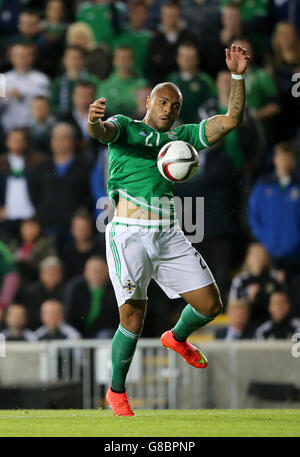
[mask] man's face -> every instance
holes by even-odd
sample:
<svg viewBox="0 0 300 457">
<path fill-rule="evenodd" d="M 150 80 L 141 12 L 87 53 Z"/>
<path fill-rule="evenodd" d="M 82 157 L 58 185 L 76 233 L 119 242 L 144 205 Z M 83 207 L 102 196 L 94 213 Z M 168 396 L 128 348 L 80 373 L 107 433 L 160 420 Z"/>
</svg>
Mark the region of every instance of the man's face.
<svg viewBox="0 0 300 457">
<path fill-rule="evenodd" d="M 240 24 L 241 22 L 241 14 L 238 8 L 227 6 L 222 9 L 221 14 L 221 19 L 224 26 L 229 28 L 233 28 Z"/>
<path fill-rule="evenodd" d="M 117 71 L 119 70 L 128 72 L 132 69 L 133 63 L 133 57 L 132 52 L 128 49 L 117 49 L 115 52 L 114 56 L 113 63 Z"/>
<path fill-rule="evenodd" d="M 84 271 L 84 276 L 90 287 L 99 287 L 106 283 L 106 282 L 108 278 L 108 271 L 106 262 L 103 260 L 91 259 L 86 263 Z"/>
<path fill-rule="evenodd" d="M 297 40 L 297 35 L 296 35 L 294 27 L 290 24 L 281 24 L 277 29 L 277 37 L 279 44 L 283 47 L 289 48 L 293 46 Z"/>
<path fill-rule="evenodd" d="M 87 86 L 88 87 L 78 85 L 77 87 L 76 85 L 73 95 L 73 101 L 75 108 L 84 110 L 84 109 L 88 110 L 89 106 L 94 100 L 94 96 L 95 96 L 93 87 Z"/>
<path fill-rule="evenodd" d="M 185 72 L 193 71 L 197 70 L 198 64 L 198 58 L 197 51 L 194 47 L 190 46 L 180 46 L 178 50 L 177 61 L 180 71 Z"/>
<path fill-rule="evenodd" d="M 22 224 L 21 225 L 20 231 L 21 231 L 22 240 L 26 242 L 34 242 L 39 237 L 40 233 L 40 226 L 37 222 L 30 220 L 24 220 Z"/>
<path fill-rule="evenodd" d="M 41 122 L 45 120 L 49 114 L 50 110 L 49 108 L 49 104 L 46 100 L 42 99 L 34 99 L 32 103 L 31 109 L 31 113 L 34 119 Z"/>
<path fill-rule="evenodd" d="M 40 279 L 46 288 L 51 290 L 60 284 L 63 278 L 62 269 L 58 266 L 53 266 L 55 265 L 51 266 L 45 266 L 40 273 Z"/>
<path fill-rule="evenodd" d="M 276 170 L 282 173 L 283 174 L 289 175 L 292 171 L 294 169 L 295 163 L 295 159 L 293 153 L 289 151 L 283 151 L 279 150 L 275 153 L 273 161 L 276 169 Z"/>
<path fill-rule="evenodd" d="M 63 312 L 61 304 L 55 301 L 47 301 L 49 302 L 45 302 L 42 306 L 41 313 L 41 320 L 43 324 L 44 325 L 48 328 L 52 330 L 60 326 L 63 321 Z"/>
<path fill-rule="evenodd" d="M 24 307 L 22 306 L 16 305 L 12 305 L 8 307 L 8 309 L 6 319 L 7 326 L 14 329 L 23 329 L 26 323 L 26 312 Z"/>
<path fill-rule="evenodd" d="M 12 131 L 8 136 L 6 141 L 6 145 L 9 152 L 14 153 L 19 155 L 23 155 L 25 152 L 27 145 L 27 143 L 26 138 L 24 133 L 20 131 Z"/>
<path fill-rule="evenodd" d="M 32 67 L 34 59 L 34 55 L 33 48 L 29 46 L 16 45 L 14 46 L 13 46 L 10 52 L 10 59 L 12 66 L 16 69 L 24 71 L 27 71 Z"/>
<path fill-rule="evenodd" d="M 53 0 L 47 4 L 46 11 L 46 15 L 47 19 L 57 23 L 61 21 L 63 18 L 64 11 L 63 8 L 63 4 L 61 0 Z"/>
<path fill-rule="evenodd" d="M 68 49 L 65 53 L 63 60 L 63 63 L 65 67 L 66 71 L 81 71 L 84 67 L 84 57 L 82 53 L 79 50 L 75 49 Z"/>
<path fill-rule="evenodd" d="M 180 9 L 175 6 L 163 6 L 161 12 L 161 21 L 164 26 L 168 28 L 177 28 L 179 24 L 180 14 L 179 15 L 179 10 Z"/>
<path fill-rule="evenodd" d="M 90 221 L 85 218 L 81 217 L 75 217 L 72 222 L 72 226 L 71 228 L 72 234 L 76 241 L 81 242 L 87 241 L 87 240 L 91 239 L 92 233 L 92 229 Z"/>
<path fill-rule="evenodd" d="M 67 155 L 73 154 L 74 150 L 74 140 L 68 131 L 62 127 L 63 128 L 55 128 L 52 133 L 50 141 L 51 147 L 51 151 L 52 151 L 54 155 L 62 155 L 69 154 Z"/>
<path fill-rule="evenodd" d="M 180 95 L 176 90 L 170 87 L 164 87 L 157 90 L 153 97 L 148 97 L 146 104 L 148 117 L 149 120 L 156 130 L 164 132 L 169 130 L 177 119 L 181 110 L 182 102 Z"/>
<path fill-rule="evenodd" d="M 38 34 L 39 28 L 39 18 L 38 16 L 34 14 L 22 13 L 19 18 L 18 26 L 18 30 L 26 37 L 31 38 Z"/>
<path fill-rule="evenodd" d="M 137 29 L 141 29 L 145 27 L 146 21 L 147 23 L 148 14 L 146 6 L 140 5 L 136 5 L 129 9 L 129 20 L 132 26 Z"/>
<path fill-rule="evenodd" d="M 290 310 L 290 307 L 288 299 L 286 295 L 285 294 L 277 293 L 273 293 L 270 299 L 269 307 L 269 311 L 271 315 L 273 321 L 278 322 L 285 318 L 288 314 Z"/>
</svg>

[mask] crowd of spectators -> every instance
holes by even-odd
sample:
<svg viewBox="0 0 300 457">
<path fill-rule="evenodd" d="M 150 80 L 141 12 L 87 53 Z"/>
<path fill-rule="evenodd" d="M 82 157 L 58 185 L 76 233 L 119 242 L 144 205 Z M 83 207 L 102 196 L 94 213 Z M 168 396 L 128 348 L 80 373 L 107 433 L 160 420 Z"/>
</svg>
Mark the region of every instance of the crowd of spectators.
<svg viewBox="0 0 300 457">
<path fill-rule="evenodd" d="M 91 138 L 86 128 L 89 104 L 98 97 L 107 98 L 107 116 L 120 113 L 140 120 L 144 116 L 146 99 L 155 83 L 171 81 L 179 86 L 184 100 L 178 123 L 197 123 L 210 116 L 227 111 L 232 78 L 225 65 L 225 49 L 233 42 L 247 48 L 251 60 L 245 79 L 247 93 L 244 122 L 222 141 L 201 155 L 199 172 L 191 181 L 177 186 L 177 196 L 204 197 L 204 241 L 195 245 L 207 261 L 219 285 L 229 322 L 227 326 L 218 328 L 215 337 L 229 340 L 251 338 L 288 338 L 300 328 L 300 296 L 298 284 L 300 277 L 300 94 L 291 88 L 300 78 L 300 3 L 295 0 L 134 0 L 127 1 L 94 0 L 1 0 L 0 5 L 0 71 L 3 75 L 0 91 L 0 329 L 8 340 L 36 340 L 79 338 L 111 338 L 118 324 L 118 310 L 106 263 L 104 234 L 96 230 L 97 200 L 106 195 L 108 159 L 106 146 Z M 181 300 L 170 301 L 154 282 L 149 287 L 149 303 L 143 336 L 155 337 L 175 323 L 183 304 Z"/>
</svg>

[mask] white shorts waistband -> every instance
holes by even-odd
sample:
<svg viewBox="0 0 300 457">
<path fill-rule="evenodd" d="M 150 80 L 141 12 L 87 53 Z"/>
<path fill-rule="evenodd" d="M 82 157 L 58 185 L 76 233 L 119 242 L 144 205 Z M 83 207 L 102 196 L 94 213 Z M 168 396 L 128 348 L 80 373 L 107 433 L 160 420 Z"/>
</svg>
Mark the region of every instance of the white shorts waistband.
<svg viewBox="0 0 300 457">
<path fill-rule="evenodd" d="M 116 222 L 121 224 L 130 225 L 151 226 L 173 226 L 178 224 L 178 220 L 171 221 L 170 219 L 139 219 L 122 217 L 118 216 L 114 216 L 111 222 Z"/>
</svg>

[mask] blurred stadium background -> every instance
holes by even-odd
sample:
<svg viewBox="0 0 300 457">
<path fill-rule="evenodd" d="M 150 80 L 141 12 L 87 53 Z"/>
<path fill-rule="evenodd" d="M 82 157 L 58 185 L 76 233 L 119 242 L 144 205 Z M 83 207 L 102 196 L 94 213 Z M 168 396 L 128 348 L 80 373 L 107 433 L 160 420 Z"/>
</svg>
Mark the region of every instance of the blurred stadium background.
<svg viewBox="0 0 300 457">
<path fill-rule="evenodd" d="M 110 374 L 109 358 L 110 340 L 118 325 L 117 305 L 107 272 L 104 235 L 96 231 L 96 201 L 105 195 L 108 164 L 107 149 L 88 135 L 86 122 L 89 104 L 97 97 L 107 97 L 108 115 L 120 113 L 139 119 L 143 119 L 146 98 L 154 84 L 171 80 L 180 87 L 185 99 L 179 123 L 197 123 L 208 116 L 227 111 L 231 77 L 225 66 L 224 49 L 234 41 L 248 47 L 252 60 L 246 76 L 247 100 L 244 123 L 222 142 L 201 155 L 201 168 L 191 182 L 176 186 L 179 197 L 204 197 L 204 241 L 195 245 L 209 265 L 221 289 L 225 310 L 215 321 L 190 338 L 208 354 L 209 366 L 203 373 L 186 366 L 176 355 L 161 348 L 158 337 L 176 322 L 183 305 L 181 300 L 169 300 L 154 282 L 150 284 L 148 312 L 143 333 L 130 371 L 128 390 L 134 408 L 150 409 L 179 408 L 298 408 L 300 403 L 300 350 L 297 345 L 300 334 L 300 86 L 300 0 L 180 0 L 83 1 L 77 0 L 0 0 L 0 94 L 0 408 L 105 408 L 104 395 Z"/>
</svg>

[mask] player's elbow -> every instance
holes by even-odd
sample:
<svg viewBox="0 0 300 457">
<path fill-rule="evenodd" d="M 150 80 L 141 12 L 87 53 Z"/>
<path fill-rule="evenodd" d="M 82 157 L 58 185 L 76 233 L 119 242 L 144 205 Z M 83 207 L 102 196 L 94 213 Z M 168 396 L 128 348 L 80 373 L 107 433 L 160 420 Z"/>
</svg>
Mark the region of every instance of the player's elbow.
<svg viewBox="0 0 300 457">
<path fill-rule="evenodd" d="M 239 126 L 243 123 L 243 113 L 238 114 L 240 115 L 230 114 L 229 114 L 227 122 L 227 129 L 230 131 Z"/>
</svg>

